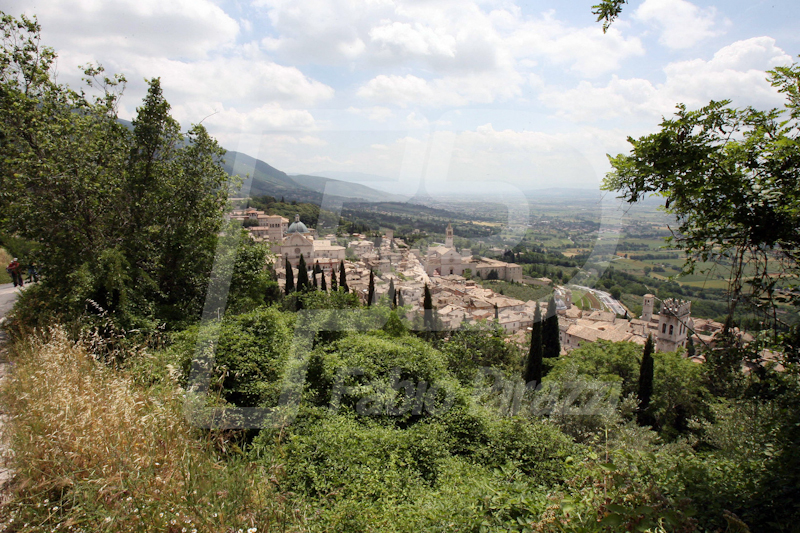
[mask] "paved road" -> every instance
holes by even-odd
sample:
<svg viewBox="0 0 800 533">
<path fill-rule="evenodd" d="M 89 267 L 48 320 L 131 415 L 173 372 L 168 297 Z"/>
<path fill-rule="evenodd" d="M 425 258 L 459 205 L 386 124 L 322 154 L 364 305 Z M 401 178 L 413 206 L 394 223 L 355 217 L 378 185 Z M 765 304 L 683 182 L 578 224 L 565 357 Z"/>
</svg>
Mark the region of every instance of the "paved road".
<svg viewBox="0 0 800 533">
<path fill-rule="evenodd" d="M 21 292 L 19 288 L 14 287 L 12 283 L 0 284 L 0 317 L 4 317 L 8 311 L 12 308 L 17 296 Z"/>
<path fill-rule="evenodd" d="M 0 323 L 6 314 L 13 306 L 20 289 L 14 287 L 12 283 L 0 285 Z M 5 501 L 7 497 L 6 486 L 11 479 L 13 474 L 6 466 L 7 455 L 8 451 L 5 442 L 0 441 L 0 502 Z M 7 338 L 0 324 L 0 382 L 4 381 L 7 377 L 9 372 L 9 364 L 6 360 L 4 349 L 2 345 Z M 3 431 L 7 416 L 1 409 L 0 412 L 0 435 Z"/>
<path fill-rule="evenodd" d="M 579 289 L 592 292 L 602 303 L 616 314 L 624 316 L 626 312 L 625 308 L 607 292 L 585 286 L 573 285 L 575 287 Z"/>
</svg>

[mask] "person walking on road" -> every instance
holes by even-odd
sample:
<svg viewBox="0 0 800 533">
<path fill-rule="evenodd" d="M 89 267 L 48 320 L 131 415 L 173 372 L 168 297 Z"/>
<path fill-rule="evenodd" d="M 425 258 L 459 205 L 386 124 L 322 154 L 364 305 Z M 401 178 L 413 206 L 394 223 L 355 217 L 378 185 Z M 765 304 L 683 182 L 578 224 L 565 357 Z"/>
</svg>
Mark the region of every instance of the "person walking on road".
<svg viewBox="0 0 800 533">
<path fill-rule="evenodd" d="M 34 263 L 30 263 L 27 268 L 28 277 L 27 282 L 31 283 L 32 282 L 38 282 L 38 273 L 36 270 L 35 264 Z"/>
<path fill-rule="evenodd" d="M 16 288 L 18 286 L 23 287 L 23 281 L 21 271 L 21 266 L 17 258 L 13 258 L 12 262 L 7 266 L 6 270 L 11 274 L 13 283 Z"/>
</svg>

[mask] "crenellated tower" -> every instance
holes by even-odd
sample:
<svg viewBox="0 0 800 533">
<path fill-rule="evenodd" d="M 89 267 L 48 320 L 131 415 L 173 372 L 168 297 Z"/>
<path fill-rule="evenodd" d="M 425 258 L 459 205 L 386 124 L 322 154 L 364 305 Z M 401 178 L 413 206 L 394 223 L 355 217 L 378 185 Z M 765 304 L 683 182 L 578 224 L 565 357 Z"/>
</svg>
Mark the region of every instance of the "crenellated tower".
<svg viewBox="0 0 800 533">
<path fill-rule="evenodd" d="M 659 317 L 659 324 L 657 334 L 657 351 L 662 352 L 667 352 L 674 351 L 679 347 L 685 347 L 690 321 L 691 302 L 687 301 L 669 298 L 663 301 Z"/>
</svg>

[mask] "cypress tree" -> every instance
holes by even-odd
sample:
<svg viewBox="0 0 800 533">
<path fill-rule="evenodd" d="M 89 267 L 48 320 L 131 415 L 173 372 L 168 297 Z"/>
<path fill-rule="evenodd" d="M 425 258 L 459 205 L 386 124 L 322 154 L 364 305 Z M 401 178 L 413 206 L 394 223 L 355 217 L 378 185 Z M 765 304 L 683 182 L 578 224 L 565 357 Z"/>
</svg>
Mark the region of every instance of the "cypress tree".
<svg viewBox="0 0 800 533">
<path fill-rule="evenodd" d="M 391 278 L 388 292 L 388 296 L 391 307 L 393 310 L 396 306 L 396 292 L 393 280 Z"/>
<path fill-rule="evenodd" d="M 424 291 L 423 307 L 424 311 L 423 320 L 423 326 L 426 331 L 432 331 L 434 326 L 432 297 L 429 288 L 427 284 L 425 284 Z"/>
<path fill-rule="evenodd" d="M 375 294 L 374 273 L 372 269 L 370 269 L 370 273 L 368 289 L 367 306 L 369 307 L 372 305 Z"/>
<path fill-rule="evenodd" d="M 688 337 L 686 346 L 687 350 L 687 357 L 692 357 L 696 355 L 696 350 L 691 333 L 691 331 Z"/>
<path fill-rule="evenodd" d="M 319 286 L 316 269 L 312 269 L 312 285 L 315 291 L 316 290 L 317 290 Z"/>
<path fill-rule="evenodd" d="M 314 263 L 313 272 L 313 276 L 312 274 L 313 280 L 313 285 L 315 289 L 319 289 L 319 284 L 317 276 L 323 274 L 318 262 L 318 261 Z"/>
<path fill-rule="evenodd" d="M 404 301 L 402 293 L 400 290 L 396 291 L 397 297 L 397 305 L 401 307 L 404 306 Z"/>
<path fill-rule="evenodd" d="M 654 348 L 652 335 L 649 335 L 645 344 L 640 369 L 638 387 L 638 392 L 639 406 L 637 414 L 637 420 L 640 425 L 652 425 L 653 421 L 648 410 L 653 390 L 654 363 L 653 354 Z"/>
<path fill-rule="evenodd" d="M 309 281 L 307 267 L 303 256 L 301 253 L 298 265 L 297 288 L 297 292 L 303 292 L 309 289 L 310 282 Z"/>
<path fill-rule="evenodd" d="M 335 292 L 338 291 L 337 275 L 335 269 L 331 268 L 331 292 Z"/>
<path fill-rule="evenodd" d="M 286 257 L 285 266 L 286 273 L 285 288 L 285 294 L 288 295 L 295 290 L 295 286 L 294 279 L 293 270 L 289 261 Z"/>
<path fill-rule="evenodd" d="M 321 272 L 321 289 L 323 292 L 327 292 L 327 286 L 326 277 L 324 272 L 325 271 Z"/>
<path fill-rule="evenodd" d="M 558 318 L 555 300 L 552 296 L 548 302 L 546 314 L 543 320 L 542 333 L 543 357 L 548 358 L 557 358 L 560 354 L 560 346 Z"/>
<path fill-rule="evenodd" d="M 344 262 L 342 259 L 340 262 L 340 267 L 339 272 L 340 276 L 339 280 L 339 284 L 345 292 L 350 292 L 347 284 L 345 268 Z"/>
<path fill-rule="evenodd" d="M 531 335 L 531 343 L 529 353 L 523 378 L 526 383 L 534 382 L 540 384 L 543 376 L 543 357 L 542 334 L 542 323 L 540 309 L 537 301 L 535 310 Z"/>
<path fill-rule="evenodd" d="M 495 320 L 498 321 L 499 321 L 499 310 L 497 305 L 495 302 L 494 306 Z"/>
</svg>

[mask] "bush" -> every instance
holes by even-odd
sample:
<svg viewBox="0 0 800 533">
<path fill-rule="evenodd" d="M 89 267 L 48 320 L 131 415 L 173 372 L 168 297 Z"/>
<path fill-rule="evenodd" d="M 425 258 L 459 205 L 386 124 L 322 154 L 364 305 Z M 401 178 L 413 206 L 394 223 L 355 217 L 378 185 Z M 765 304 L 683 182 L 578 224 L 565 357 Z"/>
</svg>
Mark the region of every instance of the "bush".
<svg viewBox="0 0 800 533">
<path fill-rule="evenodd" d="M 171 360 L 182 370 L 183 383 L 187 383 L 194 364 L 208 365 L 209 377 L 212 389 L 218 391 L 226 401 L 241 407 L 269 406 L 276 405 L 281 387 L 280 380 L 292 349 L 294 334 L 294 314 L 282 312 L 275 306 L 259 308 L 251 312 L 226 318 L 221 321 L 192 327 L 174 337 L 175 342 L 164 356 L 164 361 Z M 199 341 L 211 339 L 217 336 L 213 358 L 207 360 L 197 353 Z"/>
<path fill-rule="evenodd" d="M 33 532 L 73 529 L 112 532 L 178 531 L 181 526 L 212 532 L 227 532 L 258 525 L 260 531 L 295 518 L 263 474 L 267 473 L 226 452 L 233 444 L 222 435 L 202 434 L 188 425 L 183 415 L 183 397 L 170 380 L 154 388 L 141 388 L 129 378 L 98 363 L 85 345 L 72 343 L 62 329 L 52 329 L 46 334 L 16 345 L 14 379 L 4 383 L 1 394 L 4 411 L 10 415 L 3 430 L 11 448 L 10 465 L 15 475 L 7 500 L 0 509 L 4 527 Z"/>
</svg>

